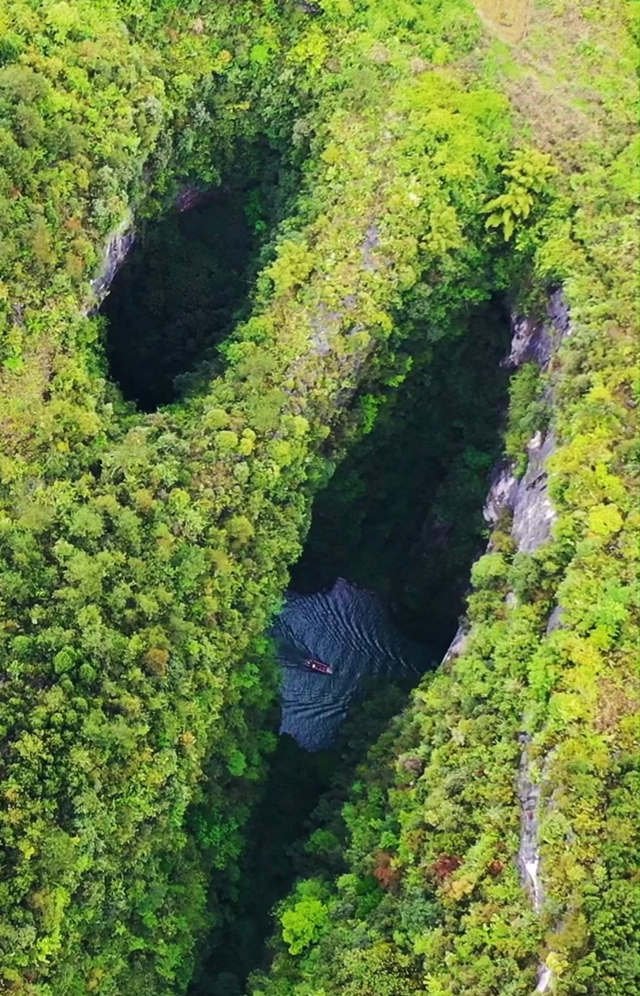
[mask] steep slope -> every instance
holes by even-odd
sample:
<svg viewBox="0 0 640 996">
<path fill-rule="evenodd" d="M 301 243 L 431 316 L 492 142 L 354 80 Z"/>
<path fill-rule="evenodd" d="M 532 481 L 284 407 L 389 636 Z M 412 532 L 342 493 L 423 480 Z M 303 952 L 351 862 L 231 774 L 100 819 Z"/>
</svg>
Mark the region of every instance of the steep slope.
<svg viewBox="0 0 640 996">
<path fill-rule="evenodd" d="M 483 81 L 465 86 L 449 64 L 470 56 L 480 27 L 464 2 L 385 8 L 326 1 L 319 12 L 267 3 L 161 5 L 103 0 L 100 4 L 18 2 L 2 17 L 3 281 L 0 541 L 2 785 L 1 977 L 8 992 L 43 995 L 183 992 L 192 969 L 194 937 L 205 925 L 205 893 L 212 868 L 232 875 L 251 801 L 274 735 L 265 717 L 275 698 L 275 670 L 260 638 L 286 584 L 287 567 L 298 553 L 312 495 L 331 468 L 328 460 L 366 420 L 368 394 L 401 382 L 393 317 L 407 291 L 423 276 L 432 321 L 443 326 L 510 280 L 498 238 L 485 230 L 484 206 L 504 187 L 499 168 L 509 154 L 508 102 Z M 181 403 L 145 415 L 126 404 L 107 376 L 100 320 L 87 314 L 95 302 L 88 283 L 101 269 L 103 246 L 130 221 L 167 210 L 186 183 L 215 184 L 227 165 L 253 170 L 262 142 L 276 148 L 302 175 L 286 218 L 271 235 L 251 297 L 252 316 L 233 331 L 220 354 L 223 372 L 199 384 Z"/>
<path fill-rule="evenodd" d="M 552 536 L 534 535 L 505 505 L 490 539 L 489 552 L 473 566 L 467 637 L 413 696 L 412 703 L 373 749 L 319 859 L 278 912 L 281 925 L 273 968 L 249 989 L 256 996 L 378 996 L 558 993 L 633 994 L 640 988 L 640 909 L 637 877 L 639 741 L 638 437 L 637 190 L 633 165 L 637 151 L 628 81 L 632 76 L 631 5 L 532 4 L 526 34 L 504 32 L 484 49 L 485 72 L 510 95 L 523 130 L 554 152 L 561 195 L 535 250 L 534 286 L 562 285 L 569 321 L 567 333 L 541 382 L 526 366 L 514 381 L 506 450 L 539 496 L 533 517 L 554 508 Z M 330 872 L 345 847 L 344 874 Z M 479 3 L 483 17 L 499 6 Z M 479 70 L 478 53 L 468 64 Z"/>
</svg>

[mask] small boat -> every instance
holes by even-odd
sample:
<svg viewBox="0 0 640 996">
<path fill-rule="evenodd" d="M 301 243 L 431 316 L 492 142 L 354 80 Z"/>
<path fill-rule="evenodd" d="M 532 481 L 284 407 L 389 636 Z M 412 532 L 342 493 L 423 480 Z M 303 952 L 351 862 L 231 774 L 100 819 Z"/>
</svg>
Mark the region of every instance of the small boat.
<svg viewBox="0 0 640 996">
<path fill-rule="evenodd" d="M 333 674 L 333 666 L 314 658 L 308 658 L 303 663 L 303 667 L 313 672 L 330 675 Z"/>
</svg>

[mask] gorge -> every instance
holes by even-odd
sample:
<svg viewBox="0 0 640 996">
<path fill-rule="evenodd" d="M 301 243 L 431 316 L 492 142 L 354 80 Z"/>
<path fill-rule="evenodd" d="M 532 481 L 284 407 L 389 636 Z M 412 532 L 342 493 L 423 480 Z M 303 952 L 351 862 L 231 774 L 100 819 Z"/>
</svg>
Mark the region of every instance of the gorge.
<svg viewBox="0 0 640 996">
<path fill-rule="evenodd" d="M 355 713 L 344 736 L 333 746 L 322 728 L 322 701 L 315 705 L 318 743 L 324 747 L 320 757 L 309 758 L 292 744 L 282 743 L 270 763 L 271 773 L 251 833 L 244 874 L 251 885 L 246 899 L 229 900 L 222 931 L 207 961 L 194 993 L 241 993 L 247 975 L 260 964 L 269 927 L 269 911 L 293 880 L 311 815 L 324 796 L 347 783 L 354 766 L 424 671 L 436 666 L 459 621 L 471 562 L 483 544 L 482 506 L 491 468 L 500 453 L 500 431 L 506 416 L 510 327 L 505 305 L 498 300 L 453 320 L 450 329 L 430 330 L 419 290 L 396 318 L 397 327 L 412 330 L 402 336 L 403 353 L 397 360 L 410 371 L 401 385 L 370 396 L 381 409 L 375 424 L 350 450 L 315 503 L 309 537 L 291 577 L 296 591 L 310 593 L 330 586 L 340 572 L 377 592 L 401 630 L 411 658 L 411 668 L 369 688 L 373 698 Z M 210 374 L 211 359 L 199 360 L 190 347 L 198 337 L 211 341 L 211 327 L 219 327 L 209 308 L 211 264 L 199 237 L 204 219 L 211 219 L 207 234 L 213 259 L 219 246 L 227 246 L 225 226 L 230 222 L 237 231 L 237 216 L 219 212 L 219 199 L 213 191 L 203 205 L 164 221 L 138 244 L 137 256 L 125 259 L 102 304 L 108 355 L 116 336 L 133 376 L 144 378 L 147 399 L 155 392 L 156 375 L 166 385 L 165 368 L 156 369 L 157 346 L 147 347 L 144 330 L 158 327 L 146 317 L 158 292 L 166 313 L 175 307 L 173 350 L 167 355 L 181 379 L 197 383 Z M 363 629 L 355 639 L 370 647 L 362 661 L 373 673 L 385 657 L 374 645 L 381 636 Z M 176 224 L 181 226 L 180 252 L 184 270 L 156 276 L 163 261 L 175 255 Z M 189 326 L 180 311 L 187 295 L 191 315 L 201 317 Z M 327 724 L 344 716 L 336 700 L 327 712 Z M 332 648 L 337 667 L 343 664 L 338 637 Z M 148 352 L 128 358 L 127 343 Z M 204 269 L 203 292 L 192 274 Z M 112 375 L 117 378 L 119 366 L 111 361 Z M 288 707 L 292 717 L 297 707 L 292 699 Z M 294 718 L 283 720 L 289 733 Z M 126 314 L 131 306 L 146 310 Z"/>
<path fill-rule="evenodd" d="M 263 2 L 16 0 L 0 19 L 0 946 L 0 988 L 13 996 L 179 996 L 531 996 L 635 996 L 640 985 L 637 861 L 639 575 L 637 225 L 633 4 L 529 0 L 507 9 L 485 0 Z M 297 604 L 294 669 L 272 635 Z M 283 725 L 314 751 L 279 733 L 283 662 L 290 683 Z M 298 723 L 301 687 L 314 723 Z"/>
</svg>

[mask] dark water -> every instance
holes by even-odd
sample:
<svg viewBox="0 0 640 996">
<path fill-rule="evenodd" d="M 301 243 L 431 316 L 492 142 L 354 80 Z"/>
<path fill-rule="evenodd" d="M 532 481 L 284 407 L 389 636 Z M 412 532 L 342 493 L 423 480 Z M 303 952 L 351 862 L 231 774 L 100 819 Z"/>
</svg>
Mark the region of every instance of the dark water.
<svg viewBox="0 0 640 996">
<path fill-rule="evenodd" d="M 394 625 L 387 611 L 374 593 L 353 585 L 340 577 L 329 591 L 306 595 L 290 593 L 272 630 L 282 671 L 280 733 L 288 734 L 306 751 L 326 750 L 332 747 L 352 704 L 377 683 L 399 681 L 416 681 L 432 662 L 428 648 L 407 639 Z M 314 671 L 307 666 L 308 659 L 315 659 L 330 667 L 330 673 Z"/>
</svg>

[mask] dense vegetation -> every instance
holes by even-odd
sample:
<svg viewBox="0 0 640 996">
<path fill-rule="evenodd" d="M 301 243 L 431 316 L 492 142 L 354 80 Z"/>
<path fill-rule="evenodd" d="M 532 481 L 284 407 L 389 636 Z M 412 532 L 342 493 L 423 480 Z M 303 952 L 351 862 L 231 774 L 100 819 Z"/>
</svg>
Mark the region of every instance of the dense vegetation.
<svg viewBox="0 0 640 996">
<path fill-rule="evenodd" d="M 499 423 L 504 412 L 506 372 L 497 367 L 505 351 L 508 326 L 500 308 L 491 307 L 473 315 L 470 328 L 449 329 L 446 337 L 435 339 L 422 324 L 412 335 L 411 371 L 398 394 L 383 396 L 387 403 L 359 444 L 353 445 L 324 490 L 315 498 L 311 530 L 299 561 L 292 568 L 291 585 L 297 590 L 316 591 L 344 574 L 381 594 L 404 632 L 424 641 L 424 668 L 436 661 L 444 634 L 455 628 L 472 557 L 482 546 L 483 525 L 481 511 L 489 466 L 499 449 Z M 280 738 L 247 833 L 247 844 L 237 876 L 227 883 L 228 894 L 221 904 L 221 917 L 204 948 L 208 952 L 189 992 L 201 996 L 236 996 L 244 991 L 244 978 L 269 955 L 264 949 L 270 928 L 269 911 L 286 894 L 296 875 L 304 876 L 309 868 L 307 832 L 339 809 L 354 776 L 354 767 L 405 701 L 415 677 L 402 684 L 370 688 L 364 703 L 354 711 L 334 748 L 318 753 L 308 754 L 287 737 Z M 403 307 L 402 322 L 423 321 L 417 293 Z M 226 884 L 216 879 L 212 887 L 217 891 Z M 466 401 L 471 393 L 476 403 L 471 408 Z"/>
<path fill-rule="evenodd" d="M 530 37 L 562 23 L 580 59 L 570 64 L 558 32 L 535 85 L 558 84 L 550 123 L 523 84 L 516 50 L 491 42 L 466 0 L 396 4 L 322 0 L 317 5 L 244 0 L 226 4 L 17 0 L 0 13 L 0 331 L 0 603 L 2 607 L 0 977 L 9 993 L 42 995 L 184 992 L 193 969 L 195 938 L 219 921 L 270 749 L 276 675 L 263 634 L 301 547 L 313 494 L 326 482 L 339 455 L 374 425 L 380 394 L 401 390 L 412 356 L 429 365 L 428 338 L 457 337 L 471 311 L 517 283 L 538 303 L 549 285 L 563 282 L 574 329 L 552 373 L 556 429 L 562 444 L 554 458 L 552 488 L 560 515 L 553 542 L 532 557 L 515 556 L 504 525 L 474 572 L 469 650 L 418 690 L 411 706 L 382 736 L 336 826 L 315 838 L 320 864 L 282 906 L 273 972 L 254 982 L 256 994 L 528 993 L 539 958 L 547 958 L 561 993 L 635 993 L 639 979 L 637 890 L 634 886 L 637 674 L 637 342 L 634 321 L 631 117 L 625 85 L 627 5 L 588 6 L 565 24 L 561 0 L 546 3 Z M 90 291 L 110 233 L 166 214 L 185 186 L 212 188 L 231 175 L 245 193 L 243 222 L 251 233 L 253 289 L 190 351 L 171 359 L 157 395 L 127 389 Z M 516 879 L 518 809 L 514 789 L 522 729 L 532 735 L 531 760 L 546 792 L 540 842 L 547 903 L 538 917 Z M 564 627 L 545 637 L 548 614 L 559 600 Z M 277 197 L 267 194 L 275 156 L 280 174 Z M 510 443 L 527 434 L 514 423 Z"/>
<path fill-rule="evenodd" d="M 533 554 L 517 553 L 507 519 L 499 523 L 488 554 L 474 565 L 468 611 L 470 634 L 464 653 L 421 684 L 410 705 L 373 748 L 340 815 L 316 832 L 305 876 L 278 912 L 280 930 L 272 973 L 256 978 L 250 992 L 264 996 L 447 994 L 529 993 L 536 989 L 566 994 L 629 994 L 640 988 L 640 909 L 637 879 L 638 817 L 638 494 L 636 217 L 630 212 L 636 190 L 632 174 L 631 111 L 622 80 L 629 46 L 622 27 L 625 10 L 584 9 L 582 20 L 559 4 L 543 10 L 522 60 L 544 51 L 546 72 L 557 89 L 552 125 L 539 119 L 518 80 L 508 85 L 517 106 L 559 156 L 570 177 L 560 176 L 556 213 L 536 248 L 533 269 L 538 280 L 561 279 L 571 311 L 572 329 L 540 392 L 529 366 L 514 380 L 507 449 L 522 471 L 521 446 L 549 417 L 539 399 L 553 400 L 551 416 L 560 445 L 551 462 L 550 488 L 558 514 L 553 540 Z M 519 768 L 542 793 L 538 813 L 543 899 L 540 913 L 522 887 L 516 867 L 522 817 L 518 789 Z M 572 116 L 580 114 L 587 79 L 597 82 L 607 115 L 594 111 L 582 136 L 574 133 Z M 491 70 L 516 54 L 493 48 Z M 561 624 L 548 626 L 552 611 L 559 604 Z M 586 59 L 576 68 L 575 51 Z"/>
</svg>

